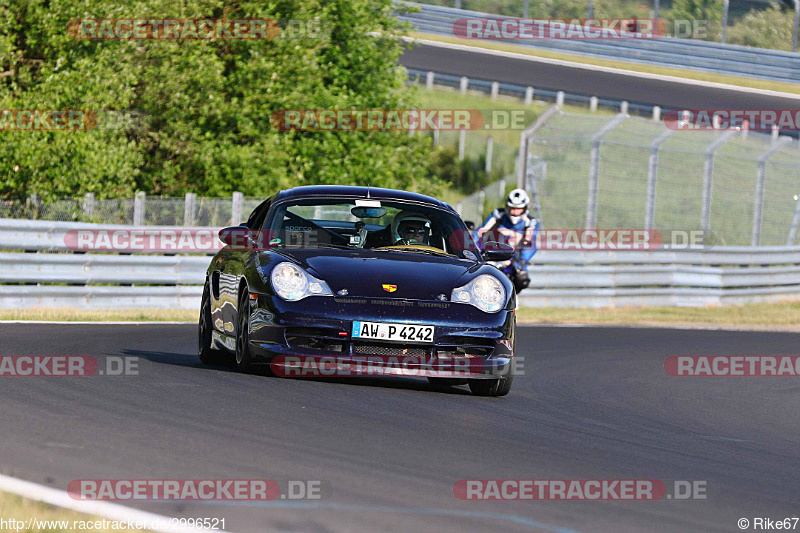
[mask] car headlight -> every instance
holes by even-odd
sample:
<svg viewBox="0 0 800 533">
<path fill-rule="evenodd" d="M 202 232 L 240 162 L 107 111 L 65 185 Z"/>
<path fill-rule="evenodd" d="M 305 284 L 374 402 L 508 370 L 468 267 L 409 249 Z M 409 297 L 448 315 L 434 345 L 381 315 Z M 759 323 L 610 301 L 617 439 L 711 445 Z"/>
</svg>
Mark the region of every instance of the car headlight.
<svg viewBox="0 0 800 533">
<path fill-rule="evenodd" d="M 318 295 L 332 295 L 332 292 L 325 282 L 308 274 L 305 270 L 290 262 L 281 262 L 273 268 L 269 277 L 273 288 L 276 294 L 283 299 L 289 301 L 297 301 L 309 296 Z M 263 279 L 265 276 L 261 266 L 259 272 Z"/>
<path fill-rule="evenodd" d="M 450 301 L 470 304 L 486 312 L 492 313 L 497 312 L 503 308 L 506 300 L 506 289 L 496 277 L 486 274 L 481 274 L 465 285 L 454 289 L 451 296 Z"/>
</svg>

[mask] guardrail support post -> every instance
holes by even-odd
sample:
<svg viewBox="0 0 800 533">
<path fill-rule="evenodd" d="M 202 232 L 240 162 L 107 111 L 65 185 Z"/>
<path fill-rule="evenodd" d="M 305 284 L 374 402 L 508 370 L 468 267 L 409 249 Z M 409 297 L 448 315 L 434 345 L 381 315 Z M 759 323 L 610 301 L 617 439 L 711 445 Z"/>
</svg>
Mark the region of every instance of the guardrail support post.
<svg viewBox="0 0 800 533">
<path fill-rule="evenodd" d="M 232 197 L 231 225 L 239 225 L 242 220 L 243 202 L 243 194 L 240 192 L 233 192 Z"/>
<path fill-rule="evenodd" d="M 756 193 L 754 203 L 754 215 L 752 227 L 752 233 L 751 246 L 759 246 L 761 237 L 762 225 L 763 204 L 766 180 L 766 164 L 769 158 L 777 152 L 786 144 L 791 142 L 792 138 L 787 136 L 783 136 L 758 158 Z"/>
<path fill-rule="evenodd" d="M 184 226 L 193 226 L 195 218 L 196 194 L 194 193 L 186 193 L 185 197 L 184 214 Z"/>
<path fill-rule="evenodd" d="M 667 129 L 657 136 L 650 146 L 650 152 L 648 164 L 648 175 L 645 214 L 645 230 L 652 230 L 654 225 L 657 175 L 658 171 L 658 160 L 659 148 L 667 139 L 673 135 L 675 130 L 671 130 Z"/>
<path fill-rule="evenodd" d="M 465 76 L 462 76 L 460 80 L 460 91 L 463 96 L 467 93 L 469 81 L 469 78 Z"/>
<path fill-rule="evenodd" d="M 435 74 L 433 71 L 429 71 L 426 76 L 426 89 L 431 90 L 433 89 L 434 80 Z"/>
<path fill-rule="evenodd" d="M 466 140 L 466 131 L 463 127 L 459 132 L 459 137 L 458 156 L 459 160 L 463 160 L 465 156 Z"/>
<path fill-rule="evenodd" d="M 620 113 L 624 114 L 628 114 L 629 106 L 629 105 L 628 101 L 624 100 L 623 100 L 620 105 Z"/>
<path fill-rule="evenodd" d="M 145 206 L 146 196 L 145 192 L 141 191 L 136 193 L 134 200 L 133 226 L 140 226 L 144 224 Z"/>
<path fill-rule="evenodd" d="M 82 203 L 82 210 L 84 215 L 87 220 L 92 221 L 94 214 L 95 202 L 95 198 L 94 193 L 90 192 L 84 195 L 84 199 Z"/>
<path fill-rule="evenodd" d="M 485 163 L 485 171 L 487 178 L 490 176 L 492 166 L 493 146 L 493 139 L 490 135 L 487 140 L 487 145 Z"/>
<path fill-rule="evenodd" d="M 495 81 L 496 82 L 492 82 L 491 89 L 491 100 L 496 100 L 498 96 L 499 92 L 499 83 Z"/>
<path fill-rule="evenodd" d="M 525 95 L 525 105 L 530 105 L 532 102 L 534 91 L 533 87 L 528 87 L 526 88 Z"/>
<path fill-rule="evenodd" d="M 597 221 L 597 207 L 598 187 L 600 156 L 600 148 L 603 137 L 609 133 L 628 117 L 627 115 L 620 113 L 602 127 L 598 132 L 593 135 L 591 152 L 589 178 L 589 189 L 587 201 L 586 220 L 586 224 L 585 229 L 595 229 Z"/>
<path fill-rule="evenodd" d="M 564 91 L 558 91 L 556 95 L 556 103 L 559 107 L 563 107 L 564 103 L 564 99 L 565 95 Z"/>
<path fill-rule="evenodd" d="M 595 96 L 591 96 L 589 102 L 589 106 L 590 112 L 594 112 L 593 113 L 597 111 L 598 103 L 598 98 Z"/>
<path fill-rule="evenodd" d="M 705 150 L 704 167 L 704 173 L 702 193 L 701 216 L 701 227 L 706 238 L 710 230 L 710 222 L 711 208 L 713 185 L 714 157 L 717 150 L 734 135 L 736 134 L 736 130 L 729 130 L 713 141 Z"/>
<path fill-rule="evenodd" d="M 661 107 L 659 106 L 654 106 L 652 112 L 652 120 L 655 121 L 659 121 L 661 116 Z"/>
</svg>

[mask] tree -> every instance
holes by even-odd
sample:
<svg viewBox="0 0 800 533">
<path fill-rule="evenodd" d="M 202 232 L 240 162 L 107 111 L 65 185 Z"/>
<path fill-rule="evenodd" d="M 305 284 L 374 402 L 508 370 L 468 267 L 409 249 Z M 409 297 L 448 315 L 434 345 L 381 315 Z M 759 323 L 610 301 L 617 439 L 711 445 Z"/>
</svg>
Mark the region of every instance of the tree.
<svg viewBox="0 0 800 533">
<path fill-rule="evenodd" d="M 388 109 L 413 107 L 404 72 L 395 65 L 404 45 L 393 37 L 400 29 L 390 0 L 319 0 L 289 1 L 157 0 L 120 3 L 97 0 L 61 0 L 56 10 L 48 0 L 7 0 L 0 12 L 0 109 L 68 109 L 96 111 L 102 120 L 90 131 L 0 131 L 0 198 L 37 192 L 41 195 L 77 195 L 92 191 L 100 197 L 127 195 L 138 189 L 153 194 L 179 195 L 188 191 L 218 196 L 238 190 L 250 195 L 266 195 L 279 188 L 312 183 L 367 184 L 436 193 L 441 182 L 424 179 L 431 141 L 423 136 L 410 137 L 406 132 L 281 132 L 269 120 L 274 112 L 284 109 Z M 208 18 L 281 20 L 284 31 L 293 27 L 287 21 L 300 21 L 320 31 L 306 33 L 285 31 L 269 40 L 80 40 L 70 35 L 70 21 L 91 18 L 107 19 Z M 104 110 L 120 110 L 128 120 L 110 122 Z"/>
</svg>

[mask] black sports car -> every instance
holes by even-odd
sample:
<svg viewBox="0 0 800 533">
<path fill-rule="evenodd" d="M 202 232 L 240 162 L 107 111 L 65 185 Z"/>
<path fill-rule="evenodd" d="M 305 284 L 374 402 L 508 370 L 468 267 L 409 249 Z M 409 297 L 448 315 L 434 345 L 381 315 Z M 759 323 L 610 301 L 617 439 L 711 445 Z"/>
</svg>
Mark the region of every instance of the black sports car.
<svg viewBox="0 0 800 533">
<path fill-rule="evenodd" d="M 446 386 L 467 383 L 474 394 L 497 396 L 508 394 L 513 380 L 516 296 L 510 281 L 498 270 L 485 262 L 509 259 L 514 250 L 497 242 L 478 251 L 463 221 L 452 207 L 431 197 L 403 191 L 351 186 L 303 186 L 280 192 L 257 206 L 245 224 L 220 230 L 220 239 L 227 245 L 214 256 L 207 272 L 199 323 L 199 357 L 204 364 L 216 364 L 232 360 L 244 372 L 256 365 L 268 365 L 266 370 L 283 375 L 361 375 L 366 374 L 425 375 L 433 384 Z"/>
</svg>

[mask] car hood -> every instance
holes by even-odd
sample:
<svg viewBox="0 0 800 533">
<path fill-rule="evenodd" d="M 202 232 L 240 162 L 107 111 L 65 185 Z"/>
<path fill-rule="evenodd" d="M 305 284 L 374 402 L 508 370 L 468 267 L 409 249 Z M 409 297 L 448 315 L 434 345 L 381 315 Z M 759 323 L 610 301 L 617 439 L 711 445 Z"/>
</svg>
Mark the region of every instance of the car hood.
<svg viewBox="0 0 800 533">
<path fill-rule="evenodd" d="M 448 300 L 453 289 L 465 283 L 462 279 L 467 273 L 478 269 L 480 264 L 472 261 L 450 257 L 404 252 L 384 252 L 304 249 L 280 250 L 275 253 L 293 261 L 305 269 L 312 275 L 326 282 L 335 295 L 345 289 L 347 296 L 400 298 L 404 299 L 435 300 L 443 294 Z"/>
</svg>

